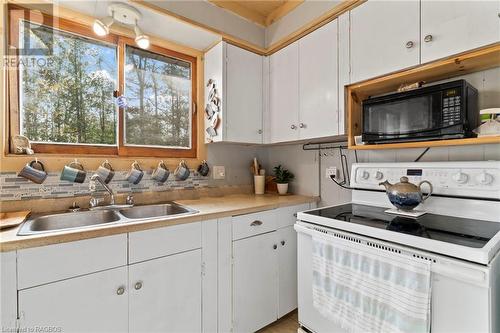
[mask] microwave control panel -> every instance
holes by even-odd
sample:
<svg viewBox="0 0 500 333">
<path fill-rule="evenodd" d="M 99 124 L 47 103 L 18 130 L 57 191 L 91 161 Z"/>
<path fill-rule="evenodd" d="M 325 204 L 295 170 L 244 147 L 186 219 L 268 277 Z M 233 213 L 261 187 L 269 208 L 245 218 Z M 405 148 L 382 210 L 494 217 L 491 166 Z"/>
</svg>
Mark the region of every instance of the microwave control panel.
<svg viewBox="0 0 500 333">
<path fill-rule="evenodd" d="M 456 88 L 452 89 L 444 90 L 442 98 L 442 107 L 443 105 L 442 113 L 442 117 L 443 125 L 451 126 L 460 123 L 460 120 L 462 104 L 460 90 L 461 89 Z"/>
</svg>

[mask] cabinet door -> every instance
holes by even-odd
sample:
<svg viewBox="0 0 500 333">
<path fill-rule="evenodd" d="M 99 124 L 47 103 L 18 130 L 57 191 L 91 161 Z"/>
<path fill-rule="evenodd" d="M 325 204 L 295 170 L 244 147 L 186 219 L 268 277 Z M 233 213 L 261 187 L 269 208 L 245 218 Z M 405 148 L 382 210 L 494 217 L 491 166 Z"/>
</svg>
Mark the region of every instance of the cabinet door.
<svg viewBox="0 0 500 333">
<path fill-rule="evenodd" d="M 263 61 L 261 56 L 232 45 L 226 43 L 226 79 L 225 84 L 226 98 L 225 102 L 226 116 L 225 122 L 226 130 L 226 141 L 234 142 L 253 143 L 262 143 L 262 133 L 263 128 L 262 119 L 263 101 L 262 99 L 263 89 L 262 85 L 263 81 Z"/>
<path fill-rule="evenodd" d="M 239 333 L 254 332 L 263 327 L 273 322 L 277 319 L 277 301 L 278 297 L 277 288 L 277 269 L 276 269 L 278 245 L 276 241 L 276 232 L 268 233 L 240 240 L 233 242 L 233 331 Z"/>
<path fill-rule="evenodd" d="M 500 1 L 422 1 L 421 6 L 421 14 L 422 62 L 426 62 L 479 47 L 485 45 L 500 41 L 500 21 L 499 19 Z"/>
<path fill-rule="evenodd" d="M 279 291 L 278 306 L 278 316 L 281 317 L 293 310 L 297 308 L 297 235 L 292 225 L 277 231 L 279 251 L 278 252 L 279 267 L 278 278 Z"/>
<path fill-rule="evenodd" d="M 127 267 L 122 267 L 109 270 L 26 289 L 19 291 L 19 314 L 21 318 L 21 331 L 33 329 L 35 327 L 59 327 L 64 332 L 91 332 L 95 331 L 108 332 L 126 332 L 128 328 L 128 302 Z"/>
<path fill-rule="evenodd" d="M 130 301 L 129 308 L 129 332 L 201 332 L 201 251 L 200 249 L 131 265 L 129 269 Z"/>
<path fill-rule="evenodd" d="M 419 64 L 419 20 L 420 14 L 419 10 L 420 2 L 413 0 L 408 1 L 369 1 L 351 10 L 351 59 L 352 81 L 356 82 Z"/>
<path fill-rule="evenodd" d="M 298 126 L 299 100 L 299 74 L 298 41 L 269 56 L 270 58 L 270 113 L 269 117 L 271 142 L 282 142 L 295 140 L 299 139 Z"/>
<path fill-rule="evenodd" d="M 338 63 L 337 20 L 335 20 L 299 40 L 299 73 L 300 81 L 299 85 L 300 89 L 299 97 L 300 101 L 299 120 L 299 127 L 300 139 L 305 139 L 329 136 L 333 136 L 338 134 L 339 111 L 338 104 Z"/>
</svg>

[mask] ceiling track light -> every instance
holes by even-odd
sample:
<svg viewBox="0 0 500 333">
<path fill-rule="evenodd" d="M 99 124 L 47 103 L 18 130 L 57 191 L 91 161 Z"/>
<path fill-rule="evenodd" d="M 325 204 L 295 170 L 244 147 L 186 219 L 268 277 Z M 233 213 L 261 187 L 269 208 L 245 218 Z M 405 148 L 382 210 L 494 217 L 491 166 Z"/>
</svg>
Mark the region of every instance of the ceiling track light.
<svg viewBox="0 0 500 333">
<path fill-rule="evenodd" d="M 108 8 L 109 16 L 94 21 L 93 28 L 96 35 L 101 36 L 105 36 L 109 33 L 109 29 L 113 23 L 117 22 L 129 26 L 133 26 L 135 37 L 135 41 L 138 46 L 143 49 L 147 49 L 150 44 L 149 37 L 142 32 L 137 23 L 141 19 L 142 15 L 136 8 L 124 3 L 111 3 Z"/>
<path fill-rule="evenodd" d="M 143 49 L 145 49 L 149 48 L 150 43 L 149 38 L 148 36 L 144 34 L 137 24 L 134 27 L 135 36 L 135 41 L 138 46 Z"/>
</svg>

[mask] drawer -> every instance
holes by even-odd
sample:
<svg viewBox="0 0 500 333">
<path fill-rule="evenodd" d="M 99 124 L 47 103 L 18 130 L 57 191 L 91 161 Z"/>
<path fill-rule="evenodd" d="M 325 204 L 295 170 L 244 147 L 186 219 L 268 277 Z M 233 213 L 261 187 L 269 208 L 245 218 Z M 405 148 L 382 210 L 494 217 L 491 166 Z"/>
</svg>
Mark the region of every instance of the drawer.
<svg viewBox="0 0 500 333">
<path fill-rule="evenodd" d="M 116 235 L 58 244 L 19 250 L 17 254 L 18 276 L 18 288 L 21 289 L 95 272 L 126 265 L 127 263 L 127 234 Z"/>
<path fill-rule="evenodd" d="M 129 263 L 134 263 L 165 256 L 194 249 L 201 248 L 201 222 L 189 223 L 142 231 L 129 233 Z"/>
<path fill-rule="evenodd" d="M 264 233 L 272 231 L 277 229 L 276 218 L 276 210 L 270 210 L 266 211 L 244 215 L 234 216 L 232 218 L 232 235 L 233 240 L 241 239 L 255 235 Z"/>
<path fill-rule="evenodd" d="M 278 229 L 292 225 L 296 222 L 297 218 L 297 212 L 305 211 L 310 209 L 310 204 L 309 203 L 305 204 L 286 207 L 285 207 L 277 209 L 277 227 Z"/>
</svg>

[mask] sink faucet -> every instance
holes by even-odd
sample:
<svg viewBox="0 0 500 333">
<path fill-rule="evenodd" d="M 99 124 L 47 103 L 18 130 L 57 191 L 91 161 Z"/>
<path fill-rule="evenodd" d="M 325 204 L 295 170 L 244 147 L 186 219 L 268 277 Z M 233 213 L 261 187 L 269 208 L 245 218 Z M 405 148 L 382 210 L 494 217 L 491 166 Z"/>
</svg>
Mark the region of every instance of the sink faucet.
<svg viewBox="0 0 500 333">
<path fill-rule="evenodd" d="M 113 205 L 115 204 L 114 195 L 113 191 L 111 189 L 102 179 L 98 174 L 95 174 L 91 176 L 89 186 L 89 190 L 90 188 L 92 198 L 90 200 L 90 207 L 93 208 L 97 206 L 98 206 L 100 200 L 92 195 L 96 190 L 95 182 L 96 182 L 100 183 L 110 196 L 110 201 L 109 205 Z"/>
</svg>

